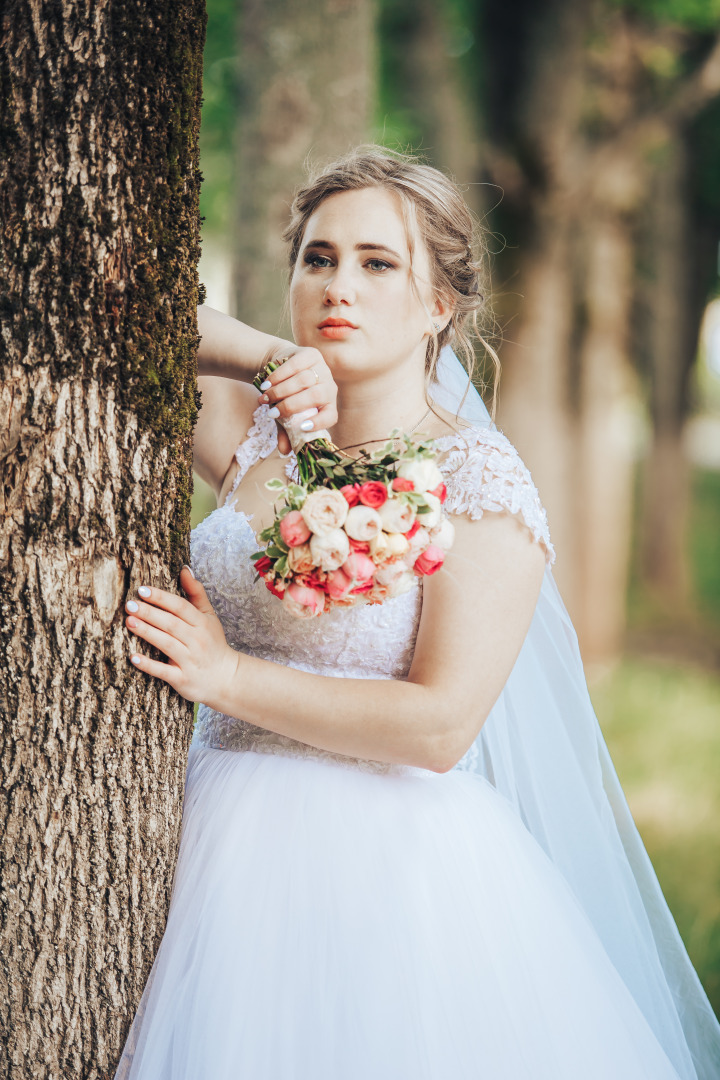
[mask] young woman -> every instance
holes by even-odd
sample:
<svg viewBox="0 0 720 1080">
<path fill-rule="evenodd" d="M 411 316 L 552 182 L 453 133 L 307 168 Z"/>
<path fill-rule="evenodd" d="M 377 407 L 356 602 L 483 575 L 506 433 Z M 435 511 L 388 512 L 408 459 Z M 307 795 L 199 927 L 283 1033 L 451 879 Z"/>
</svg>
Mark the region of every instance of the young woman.
<svg viewBox="0 0 720 1080">
<path fill-rule="evenodd" d="M 410 159 L 369 148 L 331 166 L 297 195 L 289 230 L 293 343 L 276 341 L 209 310 L 200 313 L 203 406 L 195 435 L 196 469 L 216 490 L 219 507 L 193 532 L 192 563 L 180 576 L 187 599 L 147 586 L 128 602 L 128 630 L 166 655 L 167 664 L 133 652 L 138 669 L 202 703 L 190 754 L 181 847 L 167 929 L 117 1074 L 123 1080 L 579 1080 L 709 1080 L 720 1073 L 718 1027 L 682 947 L 620 793 L 590 706 L 572 630 L 551 579 L 553 551 L 538 494 L 512 446 L 491 424 L 446 351 L 438 368 L 438 346 L 467 345 L 466 328 L 481 305 L 470 215 L 457 189 L 442 174 Z M 379 606 L 357 606 L 309 620 L 294 620 L 256 578 L 249 559 L 273 513 L 265 481 L 293 474 L 294 457 L 280 454 L 275 419 L 292 416 L 310 432 L 333 422 L 335 384 L 339 395 L 333 442 L 350 453 L 380 443 L 395 428 L 436 438 L 457 539 L 443 571 Z M 261 399 L 246 383 L 268 357 L 291 356 L 268 380 Z"/>
</svg>

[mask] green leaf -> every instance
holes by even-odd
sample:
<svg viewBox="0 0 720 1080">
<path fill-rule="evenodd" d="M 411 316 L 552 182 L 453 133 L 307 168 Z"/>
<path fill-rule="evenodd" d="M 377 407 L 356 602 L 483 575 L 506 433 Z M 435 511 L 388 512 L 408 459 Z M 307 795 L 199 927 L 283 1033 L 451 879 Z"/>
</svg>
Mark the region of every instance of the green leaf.
<svg viewBox="0 0 720 1080">
<path fill-rule="evenodd" d="M 266 552 L 270 557 L 274 559 L 278 559 L 282 558 L 286 553 L 275 544 L 271 544 L 267 547 Z"/>
<path fill-rule="evenodd" d="M 282 576 L 286 575 L 288 571 L 288 567 L 287 556 L 284 555 L 276 561 L 273 568 L 276 573 Z"/>
<path fill-rule="evenodd" d="M 278 491 L 285 490 L 285 485 L 281 479 L 277 478 L 273 478 L 267 481 L 266 481 L 264 486 L 269 490 L 274 491 Z"/>
</svg>

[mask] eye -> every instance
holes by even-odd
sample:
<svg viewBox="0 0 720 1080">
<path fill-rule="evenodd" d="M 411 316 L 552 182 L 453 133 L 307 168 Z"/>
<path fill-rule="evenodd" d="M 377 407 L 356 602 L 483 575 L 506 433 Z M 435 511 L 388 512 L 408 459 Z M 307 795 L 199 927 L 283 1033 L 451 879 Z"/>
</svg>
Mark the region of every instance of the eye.
<svg viewBox="0 0 720 1080">
<path fill-rule="evenodd" d="M 304 263 L 310 267 L 321 269 L 326 268 L 332 264 L 328 257 L 315 253 L 310 252 L 305 254 L 303 258 Z"/>
<path fill-rule="evenodd" d="M 384 272 L 393 268 L 392 264 L 382 259 L 369 259 L 366 264 L 367 267 L 374 272 Z"/>
</svg>

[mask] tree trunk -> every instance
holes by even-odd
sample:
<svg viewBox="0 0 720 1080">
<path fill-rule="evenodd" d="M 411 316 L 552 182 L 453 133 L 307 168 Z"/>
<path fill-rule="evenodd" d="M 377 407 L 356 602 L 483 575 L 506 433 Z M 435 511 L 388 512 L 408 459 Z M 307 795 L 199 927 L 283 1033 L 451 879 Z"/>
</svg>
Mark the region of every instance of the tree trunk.
<svg viewBox="0 0 720 1080">
<path fill-rule="evenodd" d="M 237 136 L 237 209 L 232 248 L 235 261 L 233 275 L 234 314 L 268 332 L 289 334 L 288 320 L 283 314 L 287 276 L 287 257 L 281 235 L 289 219 L 289 208 L 295 188 L 303 181 L 306 158 L 321 165 L 369 138 L 374 68 L 374 6 L 371 0 L 244 0 L 240 6 L 239 43 L 242 70 Z"/>
<path fill-rule="evenodd" d="M 0 685 L 3 719 L 0 731 L 0 1072 L 10 1080 L 110 1078 L 163 931 L 175 859 L 192 708 L 161 683 L 138 673 L 128 661 L 133 643 L 124 627 L 123 600 L 144 581 L 170 589 L 188 552 L 192 430 L 196 415 L 198 196 L 197 144 L 205 16 L 203 0 L 118 0 L 42 5 L 16 0 L 5 7 L 0 63 L 2 86 L 2 311 L 3 381 L 0 393 L 0 443 L 3 457 L 0 640 L 4 661 Z"/>
</svg>

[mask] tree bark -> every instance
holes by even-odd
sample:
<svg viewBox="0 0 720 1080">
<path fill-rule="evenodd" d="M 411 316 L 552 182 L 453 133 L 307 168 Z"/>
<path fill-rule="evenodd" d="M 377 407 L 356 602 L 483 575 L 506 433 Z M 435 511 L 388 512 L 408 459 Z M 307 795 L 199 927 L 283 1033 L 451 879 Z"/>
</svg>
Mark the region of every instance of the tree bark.
<svg viewBox="0 0 720 1080">
<path fill-rule="evenodd" d="M 303 181 L 306 158 L 322 165 L 369 138 L 374 76 L 374 6 L 371 0 L 244 0 L 240 6 L 239 45 L 242 61 L 237 137 L 237 207 L 233 243 L 234 263 L 233 278 L 234 314 L 268 332 L 289 336 L 289 323 L 284 313 L 287 259 L 281 235 L 289 219 L 289 208 L 295 188 Z"/>
<path fill-rule="evenodd" d="M 51 5 L 15 0 L 4 7 L 0 64 L 3 100 L 1 140 L 2 366 L 0 437 L 3 458 L 0 641 L 4 661 L 0 678 L 0 1073 L 12 1080 L 111 1077 L 163 930 L 175 861 L 192 706 L 129 664 L 133 643 L 124 627 L 123 600 L 144 581 L 171 590 L 188 551 L 192 430 L 196 415 L 196 329 L 199 182 L 197 146 L 205 17 L 203 0 L 61 0 Z"/>
</svg>

